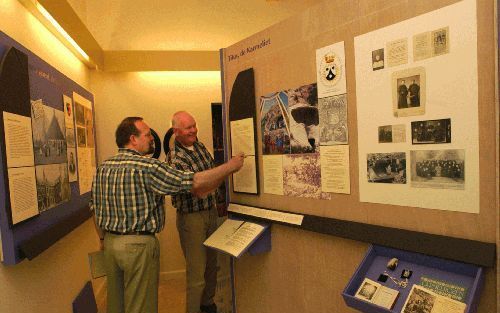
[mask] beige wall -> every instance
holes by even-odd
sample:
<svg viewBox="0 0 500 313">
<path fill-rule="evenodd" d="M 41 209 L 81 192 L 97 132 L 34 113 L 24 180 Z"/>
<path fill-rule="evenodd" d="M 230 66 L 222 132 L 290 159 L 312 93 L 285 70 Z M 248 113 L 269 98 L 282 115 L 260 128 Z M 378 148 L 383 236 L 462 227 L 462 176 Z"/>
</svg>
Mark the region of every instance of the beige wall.
<svg viewBox="0 0 500 313">
<path fill-rule="evenodd" d="M 116 153 L 117 149 L 114 140 L 114 131 L 121 120 L 127 116 L 142 116 L 145 120 L 159 135 L 162 140 L 170 125 L 170 118 L 177 110 L 186 110 L 192 113 L 197 121 L 199 132 L 198 137 L 212 153 L 211 102 L 221 102 L 220 72 L 128 72 L 114 73 L 94 71 L 91 74 L 91 89 L 95 97 L 96 131 L 99 163 Z M 167 222 L 164 231 L 160 234 L 161 254 L 161 279 L 169 279 L 183 274 L 185 270 L 184 260 L 180 248 L 177 232 L 175 226 L 175 210 L 171 207 L 169 198 L 167 198 Z M 165 158 L 162 152 L 161 160 Z"/>
<path fill-rule="evenodd" d="M 87 260 L 87 253 L 98 249 L 98 241 L 93 229 L 93 224 L 89 220 L 69 234 L 32 261 L 26 260 L 14 266 L 8 266 L 0 265 L 0 312 L 10 313 L 12 312 L 29 313 L 33 312 L 44 313 L 72 312 L 72 302 L 84 285 L 90 278 Z M 16 0 L 1 0 L 0 5 L 0 30 L 16 40 L 50 64 L 85 88 L 89 89 L 89 70 L 50 33 Z M 95 289 L 99 288 L 101 284 L 97 283 Z"/>
</svg>

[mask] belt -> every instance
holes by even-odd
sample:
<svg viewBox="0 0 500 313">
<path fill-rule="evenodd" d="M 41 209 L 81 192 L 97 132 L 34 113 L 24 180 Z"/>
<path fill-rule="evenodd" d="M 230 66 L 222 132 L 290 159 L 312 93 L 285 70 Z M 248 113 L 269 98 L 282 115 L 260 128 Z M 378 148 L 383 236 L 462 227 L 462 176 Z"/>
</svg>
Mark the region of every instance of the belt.
<svg viewBox="0 0 500 313">
<path fill-rule="evenodd" d="M 134 231 L 122 233 L 120 232 L 106 230 L 108 231 L 105 231 L 111 234 L 118 235 L 141 235 L 154 236 L 155 234 L 155 233 L 147 231 Z"/>
</svg>

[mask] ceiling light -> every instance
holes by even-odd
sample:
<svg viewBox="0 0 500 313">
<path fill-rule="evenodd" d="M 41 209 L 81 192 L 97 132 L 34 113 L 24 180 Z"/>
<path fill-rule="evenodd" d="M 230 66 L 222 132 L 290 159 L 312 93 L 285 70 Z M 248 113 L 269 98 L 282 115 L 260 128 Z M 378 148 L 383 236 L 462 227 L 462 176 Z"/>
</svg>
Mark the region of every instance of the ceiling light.
<svg viewBox="0 0 500 313">
<path fill-rule="evenodd" d="M 90 58 L 84 50 L 80 48 L 80 47 L 59 24 L 51 15 L 40 3 L 36 2 L 36 7 L 39 12 L 50 22 L 59 33 L 61 35 L 75 48 L 86 61 L 90 61 Z"/>
</svg>

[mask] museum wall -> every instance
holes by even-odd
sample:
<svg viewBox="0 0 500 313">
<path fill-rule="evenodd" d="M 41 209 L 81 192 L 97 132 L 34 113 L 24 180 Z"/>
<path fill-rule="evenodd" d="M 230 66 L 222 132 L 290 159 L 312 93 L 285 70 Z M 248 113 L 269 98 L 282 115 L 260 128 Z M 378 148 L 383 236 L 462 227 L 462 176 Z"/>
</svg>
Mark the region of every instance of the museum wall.
<svg viewBox="0 0 500 313">
<path fill-rule="evenodd" d="M 338 0 L 325 2 L 298 15 L 271 27 L 225 49 L 224 81 L 226 88 L 226 106 L 229 105 L 230 91 L 238 73 L 252 67 L 255 73 L 256 111 L 261 97 L 270 93 L 306 85 L 316 82 L 315 50 L 341 41 L 345 41 L 345 61 L 347 84 L 350 169 L 350 194 L 333 194 L 331 200 L 278 196 L 261 192 L 259 195 L 231 193 L 231 201 L 240 204 L 407 230 L 492 243 L 498 247 L 498 186 L 494 168 L 498 166 L 498 152 L 495 113 L 498 109 L 495 100 L 495 73 L 494 0 L 477 0 L 477 51 L 479 142 L 479 210 L 477 214 L 429 209 L 408 205 L 392 205 L 360 201 L 358 168 L 364 164 L 358 164 L 358 146 L 369 134 L 358 133 L 356 88 L 358 83 L 355 73 L 354 37 L 367 33 L 458 2 L 449 0 L 409 1 Z M 236 304 L 238 313 L 305 312 L 356 312 L 344 303 L 341 294 L 368 249 L 368 243 L 345 239 L 274 224 L 272 228 L 272 247 L 270 252 L 257 256 L 246 255 L 235 262 Z M 497 312 L 497 267 L 485 268 L 485 283 L 477 313 Z M 263 186 L 261 135 L 257 127 L 260 188 Z M 257 112 L 257 126 L 261 118 Z M 375 110 L 372 118 L 378 118 Z"/>
<path fill-rule="evenodd" d="M 0 265 L 0 312 L 18 312 L 63 313 L 71 312 L 72 301 L 90 278 L 88 267 L 87 254 L 98 249 L 98 242 L 94 229 L 93 224 L 90 219 L 71 232 L 32 261 L 24 260 L 19 264 L 12 266 Z M 0 23 L 0 30 L 20 43 L 61 72 L 85 88 L 89 89 L 89 70 L 77 58 L 16 0 L 1 0 L 0 5 L 1 18 Z M 93 288 L 99 289 L 103 282 L 97 281 Z"/>
<path fill-rule="evenodd" d="M 142 116 L 145 120 L 159 135 L 162 141 L 165 133 L 170 126 L 170 119 L 173 113 L 180 110 L 187 110 L 196 118 L 198 129 L 198 137 L 212 153 L 212 136 L 211 103 L 216 102 L 221 102 L 220 71 L 204 72 L 108 72 L 92 71 L 91 76 L 91 89 L 95 97 L 96 130 L 98 151 L 98 164 L 118 151 L 114 139 L 114 132 L 120 121 L 127 116 Z M 166 200 L 167 218 L 165 229 L 159 236 L 161 248 L 160 265 L 161 278 L 164 280 L 185 274 L 185 266 L 175 224 L 175 209 L 171 206 L 169 196 Z M 160 159 L 164 159 L 163 150 Z"/>
</svg>

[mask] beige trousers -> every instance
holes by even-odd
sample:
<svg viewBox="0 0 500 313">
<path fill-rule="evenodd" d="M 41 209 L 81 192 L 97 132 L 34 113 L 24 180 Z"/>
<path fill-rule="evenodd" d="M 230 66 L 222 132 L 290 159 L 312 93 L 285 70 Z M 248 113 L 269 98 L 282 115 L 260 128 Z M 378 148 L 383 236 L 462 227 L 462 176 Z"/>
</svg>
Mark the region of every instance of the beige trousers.
<svg viewBox="0 0 500 313">
<path fill-rule="evenodd" d="M 104 249 L 105 263 L 107 278 L 107 313 L 158 313 L 158 308 L 159 254 L 160 254 L 158 239 L 154 236 L 146 235 L 117 235 L 106 233 L 104 243 Z"/>
<path fill-rule="evenodd" d="M 177 227 L 179 234 L 181 246 L 186 260 L 186 278 L 187 282 L 186 299 L 187 304 L 186 313 L 196 313 L 200 311 L 200 305 L 209 305 L 214 303 L 214 299 L 217 281 L 217 252 L 204 246 L 203 242 L 214 232 L 217 227 L 217 211 L 215 207 L 210 210 L 191 213 L 183 213 L 177 212 Z"/>
</svg>

